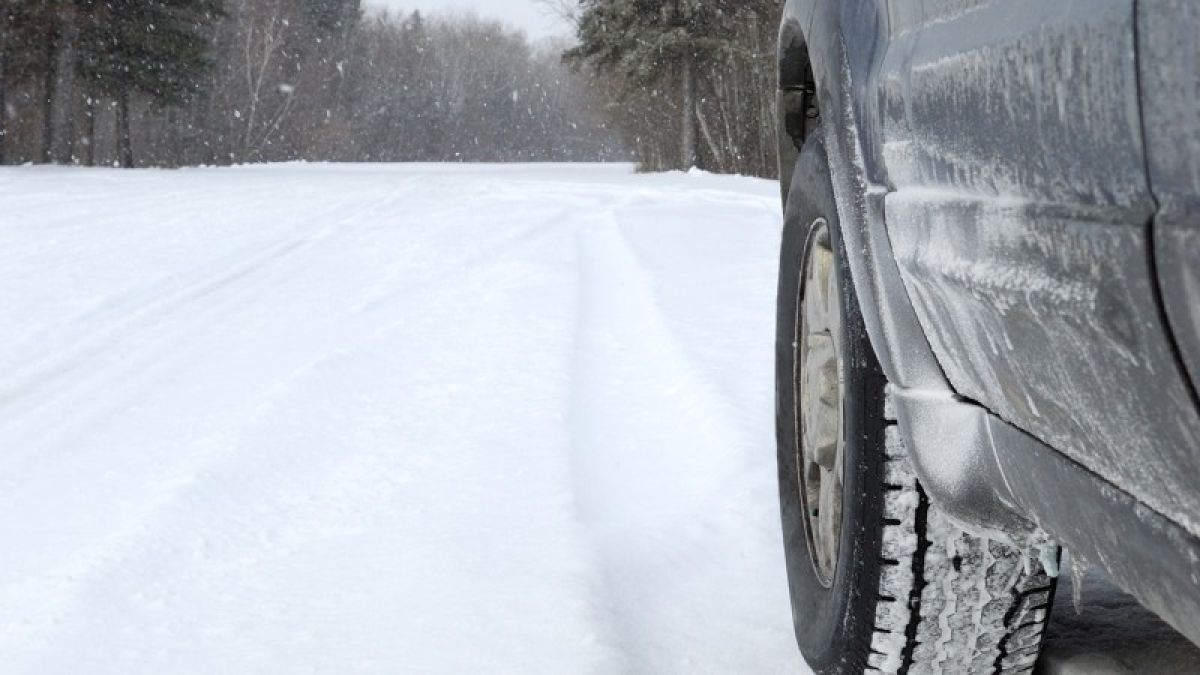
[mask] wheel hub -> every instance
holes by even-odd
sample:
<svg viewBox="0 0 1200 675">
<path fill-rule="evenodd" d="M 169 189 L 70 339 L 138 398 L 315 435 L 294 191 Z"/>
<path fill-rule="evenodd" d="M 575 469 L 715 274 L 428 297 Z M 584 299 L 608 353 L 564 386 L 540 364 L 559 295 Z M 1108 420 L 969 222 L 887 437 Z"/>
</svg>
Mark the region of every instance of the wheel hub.
<svg viewBox="0 0 1200 675">
<path fill-rule="evenodd" d="M 819 219 L 812 225 L 800 287 L 799 334 L 795 346 L 798 372 L 796 378 L 799 429 L 797 465 L 800 469 L 801 502 L 805 507 L 809 550 L 818 579 L 827 587 L 832 583 L 839 555 L 842 514 L 843 479 L 842 398 L 842 365 L 840 351 L 842 328 L 842 317 L 836 268 L 828 225 L 824 219 Z"/>
</svg>

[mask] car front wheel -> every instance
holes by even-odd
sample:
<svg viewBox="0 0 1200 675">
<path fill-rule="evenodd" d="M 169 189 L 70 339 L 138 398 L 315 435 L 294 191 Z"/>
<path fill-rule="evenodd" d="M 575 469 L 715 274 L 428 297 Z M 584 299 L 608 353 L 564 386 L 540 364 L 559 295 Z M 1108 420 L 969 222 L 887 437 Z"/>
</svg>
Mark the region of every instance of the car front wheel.
<svg viewBox="0 0 1200 675">
<path fill-rule="evenodd" d="M 780 266 L 776 371 L 777 443 L 781 510 L 790 593 L 798 643 L 807 662 L 817 673 L 1018 673 L 1031 671 L 1035 666 L 1055 584 L 1038 563 L 1003 542 L 968 534 L 945 517 L 926 496 L 914 475 L 902 439 L 886 403 L 886 385 L 860 314 L 843 244 L 821 128 L 810 136 L 799 156 L 788 200 Z"/>
</svg>

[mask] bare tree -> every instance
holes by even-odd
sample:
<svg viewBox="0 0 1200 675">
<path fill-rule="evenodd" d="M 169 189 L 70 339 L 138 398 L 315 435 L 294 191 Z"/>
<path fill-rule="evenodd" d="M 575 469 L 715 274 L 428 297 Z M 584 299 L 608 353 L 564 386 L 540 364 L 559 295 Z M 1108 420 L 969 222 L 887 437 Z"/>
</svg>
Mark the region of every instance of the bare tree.
<svg viewBox="0 0 1200 675">
<path fill-rule="evenodd" d="M 241 121 L 242 130 L 239 157 L 250 159 L 259 157 L 263 149 L 291 111 L 296 85 L 282 81 L 281 74 L 284 48 L 287 42 L 287 33 L 294 20 L 283 0 L 264 2 L 248 2 L 242 0 L 239 9 L 240 17 L 238 37 L 241 59 L 240 67 L 244 85 L 242 105 L 233 110 L 234 119 Z"/>
<path fill-rule="evenodd" d="M 535 0 L 547 13 L 562 20 L 572 26 L 578 26 L 580 6 L 578 0 Z"/>
</svg>

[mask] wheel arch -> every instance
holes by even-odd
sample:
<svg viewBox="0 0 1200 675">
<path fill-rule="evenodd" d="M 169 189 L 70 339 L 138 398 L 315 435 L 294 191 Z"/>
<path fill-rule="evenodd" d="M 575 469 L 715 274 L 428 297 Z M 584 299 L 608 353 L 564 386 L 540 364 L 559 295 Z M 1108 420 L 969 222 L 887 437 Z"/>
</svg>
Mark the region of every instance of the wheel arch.
<svg viewBox="0 0 1200 675">
<path fill-rule="evenodd" d="M 916 472 L 931 499 L 961 523 L 1023 538 L 1039 536 L 1007 492 L 990 437 L 981 425 L 970 426 L 952 446 L 927 432 L 942 415 L 988 415 L 982 408 L 958 396 L 946 378 L 921 327 L 901 277 L 886 228 L 884 205 L 890 186 L 881 150 L 881 123 L 873 94 L 875 77 L 886 50 L 889 31 L 887 8 L 882 0 L 789 0 L 785 6 L 779 41 L 780 156 L 784 203 L 791 188 L 798 146 L 804 144 L 795 124 L 789 125 L 786 114 L 797 110 L 796 94 L 806 88 L 810 76 L 819 110 L 845 249 L 854 252 L 847 260 L 864 324 L 882 370 L 892 387 L 891 404 L 896 406 L 902 434 Z"/>
<path fill-rule="evenodd" d="M 847 247 L 863 253 L 852 257 L 850 265 L 864 319 L 882 367 L 890 382 L 903 388 L 950 389 L 919 325 L 901 280 L 884 226 L 883 198 L 887 191 L 886 173 L 876 140 L 879 136 L 870 97 L 872 76 L 887 35 L 887 14 L 880 0 L 787 0 L 779 34 L 778 60 L 780 173 L 784 204 L 789 193 L 799 146 L 817 126 L 804 123 L 804 113 L 810 97 L 815 98 L 831 166 L 832 180 Z"/>
<path fill-rule="evenodd" d="M 785 8 L 779 34 L 777 60 L 778 73 L 777 102 L 777 131 L 779 170 L 782 204 L 785 208 L 800 150 L 812 129 L 809 112 L 817 101 L 815 81 L 806 36 L 816 0 L 789 1 Z"/>
</svg>

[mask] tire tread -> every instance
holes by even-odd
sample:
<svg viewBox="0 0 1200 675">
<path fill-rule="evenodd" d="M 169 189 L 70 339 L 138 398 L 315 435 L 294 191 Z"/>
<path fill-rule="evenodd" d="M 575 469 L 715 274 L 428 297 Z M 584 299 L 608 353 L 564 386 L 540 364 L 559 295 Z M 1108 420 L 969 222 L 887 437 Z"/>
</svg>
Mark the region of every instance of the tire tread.
<svg viewBox="0 0 1200 675">
<path fill-rule="evenodd" d="M 866 672 L 920 675 L 936 673 L 1027 673 L 1035 666 L 1049 613 L 1047 608 L 1054 584 L 1036 560 L 1030 560 L 1021 552 L 1004 543 L 973 535 L 958 527 L 927 499 L 915 476 L 898 428 L 890 417 L 885 432 L 884 496 L 881 558 L 894 564 L 881 565 L 874 625 Z M 884 409 L 891 414 L 890 400 Z"/>
</svg>

